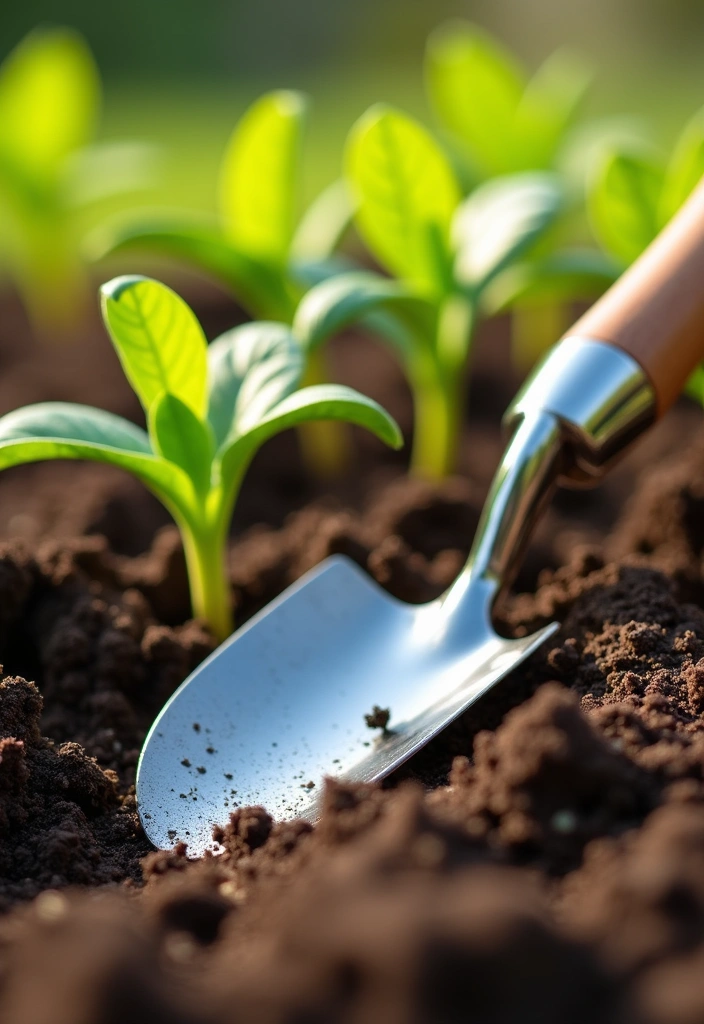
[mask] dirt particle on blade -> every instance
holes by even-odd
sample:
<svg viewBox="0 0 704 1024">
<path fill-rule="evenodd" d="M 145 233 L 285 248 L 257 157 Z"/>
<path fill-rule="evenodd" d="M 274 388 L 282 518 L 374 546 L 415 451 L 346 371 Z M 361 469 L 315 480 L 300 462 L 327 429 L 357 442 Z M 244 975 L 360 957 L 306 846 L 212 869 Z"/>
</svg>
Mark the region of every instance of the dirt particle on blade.
<svg viewBox="0 0 704 1024">
<path fill-rule="evenodd" d="M 364 719 L 367 726 L 371 729 L 381 729 L 385 734 L 391 716 L 391 712 L 390 708 L 383 708 L 375 704 L 372 709 L 371 713 L 365 714 Z"/>
</svg>

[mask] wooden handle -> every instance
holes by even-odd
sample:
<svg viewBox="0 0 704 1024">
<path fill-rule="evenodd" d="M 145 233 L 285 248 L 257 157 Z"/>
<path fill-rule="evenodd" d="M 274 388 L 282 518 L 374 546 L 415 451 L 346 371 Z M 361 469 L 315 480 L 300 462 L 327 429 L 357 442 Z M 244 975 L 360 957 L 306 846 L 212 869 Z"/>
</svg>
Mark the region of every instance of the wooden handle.
<svg viewBox="0 0 704 1024">
<path fill-rule="evenodd" d="M 648 375 L 656 393 L 658 415 L 662 415 L 676 399 L 690 373 L 704 357 L 704 178 L 686 203 L 646 251 L 616 283 L 576 324 L 568 333 L 608 342 L 624 350 L 637 360 Z"/>
</svg>

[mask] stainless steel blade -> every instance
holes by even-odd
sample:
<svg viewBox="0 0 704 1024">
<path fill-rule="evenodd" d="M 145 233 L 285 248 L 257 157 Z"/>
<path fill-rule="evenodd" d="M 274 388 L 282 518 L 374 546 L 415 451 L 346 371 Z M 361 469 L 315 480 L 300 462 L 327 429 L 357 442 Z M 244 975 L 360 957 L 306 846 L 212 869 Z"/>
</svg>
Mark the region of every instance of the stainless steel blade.
<svg viewBox="0 0 704 1024">
<path fill-rule="evenodd" d="M 489 622 L 487 585 L 475 589 L 476 610 L 463 634 L 449 634 L 442 601 L 415 607 L 390 597 L 350 561 L 340 556 L 326 560 L 243 628 L 199 667 L 167 704 L 150 733 L 138 769 L 138 791 L 143 823 L 151 842 L 163 848 L 184 840 L 194 855 L 213 847 L 211 829 L 239 805 L 262 804 L 278 819 L 315 815 L 315 798 L 325 775 L 368 781 L 380 779 L 402 763 L 530 653 L 556 628 L 554 624 L 529 637 L 508 641 L 496 635 Z M 377 704 L 391 709 L 388 735 L 376 737 L 363 718 Z"/>
<path fill-rule="evenodd" d="M 156 846 L 168 847 L 183 839 L 194 856 L 211 847 L 212 825 L 224 823 L 237 806 L 263 803 L 275 817 L 316 816 L 315 798 L 326 774 L 357 781 L 381 779 L 404 761 L 532 652 L 556 629 L 555 623 L 526 638 L 510 640 L 498 636 L 491 626 L 491 607 L 500 588 L 508 583 L 534 524 L 559 480 L 593 482 L 654 421 L 655 395 L 646 374 L 630 356 L 598 340 L 572 337 L 562 340 L 533 375 L 508 413 L 515 431 L 495 477 L 465 570 L 442 598 L 423 606 L 410 606 L 387 595 L 354 564 L 342 558 L 329 559 L 244 626 L 183 684 L 160 714 L 146 741 L 137 770 L 137 800 L 144 829 Z M 389 734 L 376 740 L 363 719 L 374 705 L 390 709 Z"/>
</svg>

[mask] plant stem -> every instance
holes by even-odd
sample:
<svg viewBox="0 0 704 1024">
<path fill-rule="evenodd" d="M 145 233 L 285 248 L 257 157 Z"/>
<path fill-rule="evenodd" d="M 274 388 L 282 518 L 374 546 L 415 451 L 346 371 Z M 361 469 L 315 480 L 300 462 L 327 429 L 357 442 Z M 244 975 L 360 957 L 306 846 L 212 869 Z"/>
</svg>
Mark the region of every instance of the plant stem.
<svg viewBox="0 0 704 1024">
<path fill-rule="evenodd" d="M 414 398 L 414 435 L 410 469 L 413 475 L 438 480 L 450 474 L 455 466 L 460 429 L 465 410 L 466 364 L 473 336 L 476 318 L 473 304 L 465 296 L 451 295 L 444 303 L 439 312 L 436 336 L 411 371 L 411 380 Z"/>
<path fill-rule="evenodd" d="M 350 451 L 348 429 L 344 423 L 332 420 L 324 422 L 320 421 L 304 422 L 297 427 L 304 464 L 314 476 L 320 479 L 330 479 L 340 475 L 349 461 Z M 301 386 L 310 386 L 329 382 L 324 352 L 320 348 L 310 352 L 306 373 Z"/>
<path fill-rule="evenodd" d="M 437 376 L 429 373 L 414 385 L 414 428 L 410 472 L 414 475 L 428 479 L 439 480 L 451 473 L 455 461 L 459 403 L 457 394 L 451 394 Z"/>
<path fill-rule="evenodd" d="M 218 529 L 196 528 L 182 522 L 179 524 L 183 540 L 191 595 L 192 610 L 195 617 L 206 622 L 218 640 L 222 642 L 230 635 L 234 627 L 230 589 L 226 558 L 226 530 Z"/>
</svg>

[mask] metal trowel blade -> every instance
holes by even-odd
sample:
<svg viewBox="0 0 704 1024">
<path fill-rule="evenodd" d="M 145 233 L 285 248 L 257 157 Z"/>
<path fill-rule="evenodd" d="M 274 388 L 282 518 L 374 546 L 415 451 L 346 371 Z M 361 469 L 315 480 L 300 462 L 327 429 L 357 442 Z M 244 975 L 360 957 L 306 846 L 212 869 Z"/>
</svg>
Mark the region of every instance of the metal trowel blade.
<svg viewBox="0 0 704 1024">
<path fill-rule="evenodd" d="M 147 835 L 157 847 L 168 848 L 182 840 L 193 857 L 214 848 L 211 830 L 239 806 L 261 804 L 277 819 L 317 816 L 316 800 L 326 775 L 353 781 L 377 781 L 393 771 L 530 654 L 558 627 L 554 623 L 526 638 L 504 639 L 492 629 L 489 613 L 495 590 L 485 579 L 469 580 L 469 609 L 462 630 L 450 628 L 443 598 L 422 606 L 409 605 L 388 595 L 350 560 L 336 555 L 314 569 L 236 632 L 185 681 L 163 709 L 148 735 L 138 767 L 137 796 L 140 816 Z M 374 705 L 391 710 L 385 735 L 377 737 L 364 720 Z"/>
</svg>

